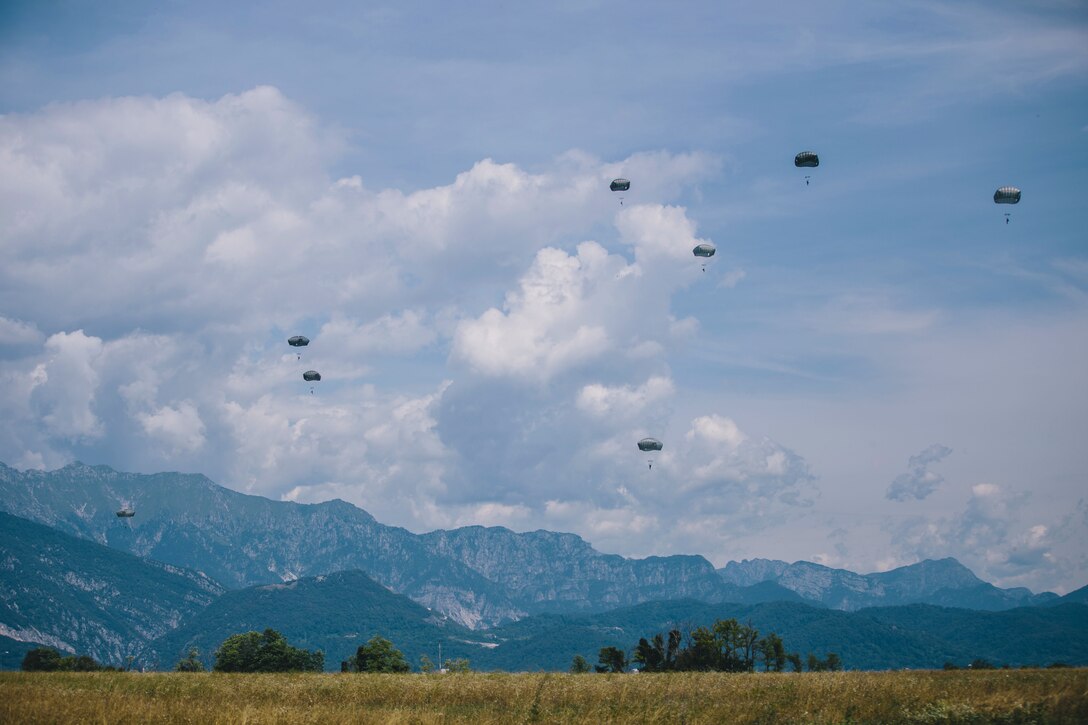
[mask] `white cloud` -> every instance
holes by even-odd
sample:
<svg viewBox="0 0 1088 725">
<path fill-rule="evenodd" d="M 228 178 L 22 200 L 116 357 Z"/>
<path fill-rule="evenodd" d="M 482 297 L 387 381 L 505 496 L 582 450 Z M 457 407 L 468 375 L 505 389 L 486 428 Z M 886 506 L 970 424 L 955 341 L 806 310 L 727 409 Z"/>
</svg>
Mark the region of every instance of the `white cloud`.
<svg viewBox="0 0 1088 725">
<path fill-rule="evenodd" d="M 675 393 L 675 387 L 671 379 L 661 376 L 653 376 L 643 384 L 636 387 L 630 386 L 611 387 L 596 383 L 584 386 L 578 394 L 577 405 L 581 410 L 595 416 L 628 419 L 641 412 L 646 406 L 655 404 L 668 399 Z"/>
<path fill-rule="evenodd" d="M 137 417 L 148 436 L 166 444 L 172 452 L 181 451 L 191 452 L 199 450 L 205 443 L 205 427 L 194 404 L 190 401 L 182 401 L 175 407 L 166 405 L 151 413 L 140 413 Z"/>
<path fill-rule="evenodd" d="M 466 320 L 459 325 L 455 334 L 452 356 L 486 375 L 546 380 L 567 369 L 591 361 L 615 347 L 616 343 L 609 335 L 608 317 L 617 296 L 631 297 L 623 288 L 627 280 L 618 276 L 627 266 L 625 261 L 594 242 L 584 242 L 578 246 L 577 255 L 571 256 L 559 249 L 547 248 L 539 251 L 532 267 L 521 280 L 519 291 L 508 294 L 504 312 L 493 307 L 475 320 Z"/>
<path fill-rule="evenodd" d="M 37 365 L 32 374 L 32 403 L 44 427 L 51 435 L 75 441 L 98 438 L 105 434 L 106 427 L 93 410 L 99 381 L 97 363 L 102 351 L 102 340 L 78 330 L 72 333 L 58 333 L 49 337 L 44 346 L 45 360 Z"/>
<path fill-rule="evenodd" d="M 0 345 L 6 346 L 40 344 L 43 337 L 42 333 L 33 324 L 0 316 Z"/>
<path fill-rule="evenodd" d="M 455 332 L 452 357 L 485 375 L 546 381 L 563 372 L 611 354 L 625 353 L 636 358 L 658 348 L 648 347 L 665 338 L 692 335 L 699 323 L 691 318 L 677 321 L 669 313 L 669 297 L 675 290 L 693 281 L 699 273 L 689 250 L 701 241 L 694 236 L 695 226 L 681 208 L 638 204 L 616 214 L 616 224 L 622 242 L 634 247 L 635 262 L 631 263 L 595 242 L 582 242 L 573 256 L 557 248 L 542 248 L 519 283 L 519 289 L 508 293 L 502 310 L 493 307 L 475 319 L 462 321 Z"/>
<path fill-rule="evenodd" d="M 940 461 L 952 453 L 952 449 L 946 446 L 935 443 L 919 453 L 910 457 L 908 467 L 908 472 L 897 476 L 887 490 L 886 499 L 897 501 L 904 501 L 910 498 L 922 500 L 934 492 L 943 483 L 944 478 L 938 474 L 929 470 L 929 466 Z M 989 484 L 979 484 L 974 488 L 978 489 Z"/>
<path fill-rule="evenodd" d="M 1027 509 L 1031 494 L 1009 492 L 999 485 L 985 482 L 970 486 L 970 495 L 963 510 L 944 517 L 913 518 L 896 526 L 892 540 L 902 560 L 909 562 L 925 558 L 956 557 L 981 577 L 1000 586 L 1025 586 L 1037 591 L 1047 587 L 1049 583 L 1071 575 L 1083 567 L 1084 547 L 1088 545 L 1087 504 L 1081 500 L 1072 512 L 1055 521 L 1040 521 Z"/>
</svg>

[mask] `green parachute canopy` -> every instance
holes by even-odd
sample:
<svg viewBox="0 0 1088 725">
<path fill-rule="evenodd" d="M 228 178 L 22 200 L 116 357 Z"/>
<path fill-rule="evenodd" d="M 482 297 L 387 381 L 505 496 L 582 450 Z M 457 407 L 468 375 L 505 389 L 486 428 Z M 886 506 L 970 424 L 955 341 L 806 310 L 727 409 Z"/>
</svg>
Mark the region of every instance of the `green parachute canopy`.
<svg viewBox="0 0 1088 725">
<path fill-rule="evenodd" d="M 809 151 L 802 151 L 795 156 L 795 166 L 801 168 L 814 168 L 819 166 L 819 157 L 815 152 Z"/>
</svg>

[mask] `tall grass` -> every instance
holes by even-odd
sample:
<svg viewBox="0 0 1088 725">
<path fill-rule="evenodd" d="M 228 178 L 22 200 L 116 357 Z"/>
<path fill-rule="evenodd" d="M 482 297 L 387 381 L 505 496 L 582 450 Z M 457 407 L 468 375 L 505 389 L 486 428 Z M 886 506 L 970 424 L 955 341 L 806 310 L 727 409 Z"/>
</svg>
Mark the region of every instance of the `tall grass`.
<svg viewBox="0 0 1088 725">
<path fill-rule="evenodd" d="M 489 725 L 495 723 L 846 723 L 1088 723 L 1088 669 L 1061 670 L 931 671 L 867 673 L 743 674 L 689 673 L 614 675 L 514 674 L 414 675 L 302 674 L 261 675 L 154 673 L 0 673 L 0 718 L 4 723 L 396 723 Z"/>
</svg>

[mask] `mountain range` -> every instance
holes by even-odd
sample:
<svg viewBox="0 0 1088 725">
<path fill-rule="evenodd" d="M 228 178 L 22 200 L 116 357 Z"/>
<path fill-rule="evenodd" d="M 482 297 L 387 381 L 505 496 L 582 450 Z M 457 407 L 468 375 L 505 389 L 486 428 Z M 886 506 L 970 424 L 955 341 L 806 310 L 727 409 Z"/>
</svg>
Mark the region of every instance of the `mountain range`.
<svg viewBox="0 0 1088 725">
<path fill-rule="evenodd" d="M 20 471 L 0 464 L 1 531 L 2 535 L 0 636 L 88 652 L 115 663 L 130 655 L 145 664 L 168 664 L 192 645 L 209 655 L 224 637 L 243 628 L 281 627 L 295 645 L 324 649 L 331 667 L 374 633 L 396 638 L 409 656 L 431 655 L 442 642 L 445 656 L 465 656 L 482 666 L 555 669 L 582 644 L 562 635 L 615 611 L 685 607 L 672 621 L 685 622 L 717 612 L 803 612 L 839 632 L 851 617 L 917 604 L 996 612 L 1050 604 L 1063 628 L 1070 605 L 1084 606 L 1084 589 L 1064 597 L 988 585 L 952 558 L 866 575 L 809 563 L 760 559 L 731 562 L 719 570 L 698 555 L 630 559 L 598 552 L 577 535 L 542 531 L 516 533 L 505 528 L 476 526 L 418 534 L 379 523 L 365 511 L 339 500 L 314 505 L 272 500 L 228 490 L 199 475 L 169 473 L 142 475 L 76 463 L 55 471 Z M 888 662 L 858 646 L 856 666 L 890 666 Z M 527 632 L 540 633 L 548 647 L 517 645 Z M 121 520 L 114 512 L 123 506 L 135 508 L 136 517 Z M 924 648 L 926 661 L 955 649 Z M 609 628 L 589 623 L 600 635 L 585 641 L 607 640 Z M 593 647 L 576 652 L 592 658 Z M 901 654 L 919 648 L 895 647 Z"/>
</svg>

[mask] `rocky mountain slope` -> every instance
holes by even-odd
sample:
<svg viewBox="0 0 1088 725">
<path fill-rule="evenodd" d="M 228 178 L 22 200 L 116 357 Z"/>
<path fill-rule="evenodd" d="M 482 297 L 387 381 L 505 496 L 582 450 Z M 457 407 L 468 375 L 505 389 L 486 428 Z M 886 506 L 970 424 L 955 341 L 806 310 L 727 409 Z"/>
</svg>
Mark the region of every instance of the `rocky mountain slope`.
<svg viewBox="0 0 1088 725">
<path fill-rule="evenodd" d="M 736 587 L 726 586 L 706 559 L 698 556 L 676 556 L 634 560 L 601 554 L 575 535 L 544 532 L 517 534 L 506 529 L 474 527 L 419 536 L 404 529 L 380 524 L 364 511 L 342 501 L 308 505 L 244 495 L 219 486 L 202 476 L 171 473 L 145 475 L 116 472 L 107 467 L 73 464 L 53 472 L 19 471 L 0 464 L 0 509 L 138 555 L 200 570 L 232 589 L 354 569 L 362 570 L 389 588 L 474 629 L 516 619 L 531 611 L 591 611 L 658 598 L 698 597 L 716 600 L 735 595 Z M 129 504 L 138 512 L 125 528 L 117 526 L 115 510 Z"/>
<path fill-rule="evenodd" d="M 138 656 L 147 642 L 168 632 L 215 600 L 224 590 L 222 586 L 202 574 L 144 559 L 0 512 L 0 635 L 25 643 L 41 643 L 70 653 L 87 654 L 104 663 L 123 665 L 127 656 Z"/>
<path fill-rule="evenodd" d="M 1002 590 L 982 581 L 953 559 L 922 563 L 884 573 L 863 575 L 810 563 L 757 560 L 735 561 L 718 571 L 702 556 L 675 556 L 632 559 L 599 553 L 578 536 L 544 531 L 517 533 L 504 528 L 473 526 L 418 535 L 401 528 L 381 524 L 363 510 L 340 500 L 308 505 L 249 496 L 216 485 L 203 476 L 172 473 L 140 475 L 76 463 L 52 472 L 14 470 L 0 463 L 0 509 L 133 554 L 201 571 L 232 589 L 359 569 L 390 589 L 473 629 L 489 627 L 534 613 L 594 612 L 656 600 L 689 598 L 701 601 L 747 603 L 794 600 L 850 611 L 872 606 L 924 603 L 994 610 L 1054 600 L 1053 594 L 1035 595 L 1026 590 Z M 137 515 L 120 526 L 114 511 L 130 504 Z"/>
<path fill-rule="evenodd" d="M 159 639 L 150 648 L 154 660 L 167 670 L 195 646 L 208 668 L 214 663 L 214 652 L 225 639 L 234 634 L 271 628 L 283 634 L 292 646 L 324 651 L 326 671 L 340 671 L 340 662 L 354 655 L 358 647 L 377 634 L 394 642 L 413 666 L 418 667 L 421 655 L 426 654 L 435 662 L 440 644 L 443 658 L 466 657 L 474 655 L 491 641 L 451 620 L 383 587 L 361 571 L 347 571 L 279 584 L 265 585 L 228 592 L 180 627 Z"/>
</svg>

